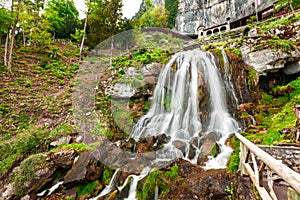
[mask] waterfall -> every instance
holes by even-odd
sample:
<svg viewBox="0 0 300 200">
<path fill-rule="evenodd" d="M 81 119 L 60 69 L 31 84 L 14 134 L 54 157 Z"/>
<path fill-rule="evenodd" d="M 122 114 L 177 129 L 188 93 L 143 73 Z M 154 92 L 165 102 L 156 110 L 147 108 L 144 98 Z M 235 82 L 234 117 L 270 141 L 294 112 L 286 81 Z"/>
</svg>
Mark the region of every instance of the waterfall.
<svg viewBox="0 0 300 200">
<path fill-rule="evenodd" d="M 226 94 L 226 89 L 233 98 L 236 105 L 237 100 L 229 71 L 229 66 L 227 56 L 225 62 L 226 67 L 225 74 L 226 78 L 224 83 L 213 56 L 209 53 L 196 49 L 177 53 L 173 56 L 160 75 L 155 89 L 151 106 L 147 114 L 141 117 L 137 123 L 133 128 L 130 137 L 136 140 L 142 137 L 155 136 L 163 133 L 171 137 L 171 141 L 159 152 L 158 159 L 173 159 L 177 157 L 187 157 L 191 139 L 201 137 L 199 133 L 205 131 L 207 134 L 213 132 L 217 134 L 219 139 L 218 143 L 222 151 L 219 158 L 215 158 L 213 166 L 218 165 L 222 167 L 226 166 L 226 157 L 231 154 L 230 148 L 224 145 L 225 141 L 230 134 L 239 131 L 238 123 L 232 118 L 227 109 Z M 199 106 L 198 93 L 200 84 L 205 84 L 208 89 L 209 103 L 209 107 L 208 111 L 209 115 L 208 121 L 200 120 L 199 113 Z M 186 152 L 182 152 L 173 145 L 173 141 L 179 141 L 186 144 Z M 201 151 L 201 146 L 196 147 L 196 157 Z M 205 83 L 201 83 L 202 78 Z"/>
</svg>

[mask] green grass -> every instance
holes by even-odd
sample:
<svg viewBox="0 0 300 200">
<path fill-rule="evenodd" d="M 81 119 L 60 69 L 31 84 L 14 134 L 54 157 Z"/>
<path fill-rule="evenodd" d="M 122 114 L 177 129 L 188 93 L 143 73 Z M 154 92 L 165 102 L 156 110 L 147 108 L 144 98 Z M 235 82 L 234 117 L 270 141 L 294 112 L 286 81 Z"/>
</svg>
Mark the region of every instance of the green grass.
<svg viewBox="0 0 300 200">
<path fill-rule="evenodd" d="M 266 93 L 262 93 L 262 99 L 260 100 L 256 110 L 259 113 L 256 113 L 255 117 L 260 128 L 266 129 L 266 131 L 258 133 L 252 132 L 246 133 L 246 138 L 253 142 L 266 145 L 274 145 L 279 142 L 284 142 L 284 135 L 280 135 L 279 131 L 285 128 L 295 127 L 296 123 L 296 117 L 293 110 L 293 106 L 300 104 L 300 78 L 291 82 L 285 86 L 278 86 L 274 89 L 283 89 L 288 87 L 286 86 L 290 86 L 296 89 L 291 94 L 287 94 L 281 97 L 274 98 L 274 97 Z M 267 114 L 264 110 L 268 110 Z"/>
<path fill-rule="evenodd" d="M 99 182 L 98 180 L 93 180 L 95 181 L 89 182 L 86 184 L 80 185 L 77 187 L 78 197 L 81 197 L 87 194 L 93 194 L 96 189 L 97 186 L 99 186 Z M 102 186 L 102 185 L 100 186 L 101 188 Z"/>
<path fill-rule="evenodd" d="M 282 25 L 285 25 L 296 22 L 296 21 L 300 20 L 300 14 L 296 14 L 295 17 L 294 17 L 290 19 L 287 17 L 277 20 L 276 20 L 272 22 L 267 24 L 263 23 L 261 25 L 262 30 L 264 31 L 268 31 L 272 29 L 276 28 Z"/>
<path fill-rule="evenodd" d="M 20 133 L 15 137 L 8 141 L 1 141 L 0 144 L 0 176 L 8 173 L 11 168 L 16 162 L 21 160 L 25 157 L 30 154 L 34 154 L 47 151 L 49 150 L 49 144 L 56 139 L 63 136 L 74 132 L 74 130 L 71 126 L 67 125 L 60 125 L 52 131 L 42 128 L 34 126 L 31 126 L 26 130 Z"/>
</svg>

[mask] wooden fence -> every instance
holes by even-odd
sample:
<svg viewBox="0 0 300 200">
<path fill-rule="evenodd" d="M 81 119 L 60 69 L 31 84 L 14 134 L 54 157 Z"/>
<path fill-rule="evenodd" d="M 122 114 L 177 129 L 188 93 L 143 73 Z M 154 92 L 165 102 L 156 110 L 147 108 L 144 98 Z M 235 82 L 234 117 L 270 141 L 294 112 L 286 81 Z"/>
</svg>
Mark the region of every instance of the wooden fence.
<svg viewBox="0 0 300 200">
<path fill-rule="evenodd" d="M 285 165 L 280 162 L 282 161 L 277 160 L 254 144 L 238 133 L 235 134 L 240 141 L 240 167 L 242 175 L 249 175 L 252 181 L 255 185 L 260 195 L 263 200 L 276 200 L 278 199 L 273 189 L 273 181 L 272 174 L 276 174 L 284 180 L 292 188 L 295 195 L 299 196 L 300 192 L 300 174 L 294 171 Z M 263 172 L 267 171 L 267 180 L 264 179 Z M 263 184 L 264 180 L 268 184 Z M 268 185 L 266 189 L 264 185 Z"/>
</svg>

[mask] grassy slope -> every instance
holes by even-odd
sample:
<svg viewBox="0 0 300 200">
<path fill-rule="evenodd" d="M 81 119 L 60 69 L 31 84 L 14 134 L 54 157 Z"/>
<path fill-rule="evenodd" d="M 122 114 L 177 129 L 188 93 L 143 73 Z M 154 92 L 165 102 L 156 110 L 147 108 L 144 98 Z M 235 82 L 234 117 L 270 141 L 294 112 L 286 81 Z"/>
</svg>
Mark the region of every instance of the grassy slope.
<svg viewBox="0 0 300 200">
<path fill-rule="evenodd" d="M 13 55 L 14 63 L 10 72 L 0 63 L 0 103 L 0 177 L 6 174 L 14 166 L 19 162 L 31 154 L 48 151 L 50 142 L 63 135 L 74 133 L 74 129 L 71 125 L 71 94 L 73 85 L 72 80 L 78 68 L 78 48 L 74 45 L 66 43 L 48 46 L 42 50 L 40 48 L 34 49 L 27 47 L 16 49 Z M 3 45 L 0 50 L 0 56 L 3 57 Z"/>
</svg>

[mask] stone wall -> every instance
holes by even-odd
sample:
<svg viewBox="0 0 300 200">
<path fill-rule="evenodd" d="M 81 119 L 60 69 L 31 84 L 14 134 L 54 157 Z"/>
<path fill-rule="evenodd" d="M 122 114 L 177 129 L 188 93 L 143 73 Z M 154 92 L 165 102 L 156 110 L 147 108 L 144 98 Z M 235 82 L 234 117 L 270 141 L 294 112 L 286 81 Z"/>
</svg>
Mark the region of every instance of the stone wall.
<svg viewBox="0 0 300 200">
<path fill-rule="evenodd" d="M 282 160 L 282 163 L 286 165 L 295 171 L 299 173 L 300 173 L 300 147 L 281 146 L 259 146 L 260 148 L 268 153 L 278 160 Z"/>
</svg>

